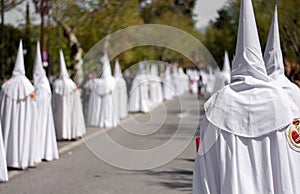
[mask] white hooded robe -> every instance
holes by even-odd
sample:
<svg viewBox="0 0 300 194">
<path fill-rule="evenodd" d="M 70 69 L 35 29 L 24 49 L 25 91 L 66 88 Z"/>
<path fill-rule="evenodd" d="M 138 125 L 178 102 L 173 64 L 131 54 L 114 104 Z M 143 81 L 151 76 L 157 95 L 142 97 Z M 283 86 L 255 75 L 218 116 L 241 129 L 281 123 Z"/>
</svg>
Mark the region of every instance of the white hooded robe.
<svg viewBox="0 0 300 194">
<path fill-rule="evenodd" d="M 102 74 L 100 78 L 97 83 L 96 89 L 101 99 L 101 105 L 99 122 L 97 126 L 101 127 L 102 128 L 110 128 L 115 127 L 118 125 L 119 121 L 119 110 L 117 107 L 117 99 L 116 94 L 117 96 L 116 90 L 114 90 L 116 86 L 116 81 L 114 77 L 112 75 L 110 63 L 107 52 L 105 52 L 103 57 L 101 59 L 102 65 L 103 63 L 102 70 Z"/>
<path fill-rule="evenodd" d="M 161 103 L 163 100 L 162 88 L 160 76 L 159 78 L 158 73 L 158 69 L 156 64 L 152 64 L 150 73 L 149 78 L 149 83 L 150 99 L 152 103 L 153 104 L 149 106 L 155 105 L 155 106 L 159 105 L 155 103 Z"/>
<path fill-rule="evenodd" d="M 226 86 L 211 97 L 205 105 L 205 117 L 200 128 L 201 136 L 201 144 L 195 162 L 193 178 L 193 194 L 221 193 L 225 194 L 240 193 L 298 193 L 300 187 L 299 183 L 300 179 L 297 175 L 296 171 L 300 162 L 300 154 L 291 148 L 286 137 L 286 128 L 293 120 L 299 111 L 289 99 L 287 95 L 275 82 L 268 78 L 265 68 L 260 46 L 251 0 L 242 0 L 241 5 L 239 29 L 235 60 L 233 64 L 231 80 L 231 84 Z"/>
<path fill-rule="evenodd" d="M 54 120 L 56 132 L 57 139 L 60 140 L 64 139 L 67 140 L 75 139 L 83 136 L 86 132 L 84 118 L 80 96 L 80 94 L 75 83 L 70 79 L 67 71 L 65 62 L 62 50 L 60 50 L 60 78 L 56 80 L 53 85 L 53 90 L 54 88 L 52 102 Z"/>
<path fill-rule="evenodd" d="M 150 102 L 149 95 L 148 90 L 149 92 L 149 81 L 147 76 L 145 73 L 144 67 L 142 63 L 140 63 L 139 66 L 139 70 L 137 74 L 132 83 L 129 100 L 129 111 L 132 112 L 149 112 L 150 106 Z"/>
<path fill-rule="evenodd" d="M 29 80 L 26 78 L 25 73 L 22 42 L 21 40 L 16 61 L 12 76 L 2 87 L 0 98 L 0 115 L 4 146 L 6 154 L 7 166 L 15 168 L 24 169 L 30 166 L 34 166 L 36 162 L 40 161 L 39 155 L 36 152 L 36 145 L 37 141 L 36 137 L 37 133 L 36 109 L 36 106 L 34 98 L 34 88 Z"/>
<path fill-rule="evenodd" d="M 298 107 L 300 110 L 300 91 L 299 87 L 290 81 L 284 74 L 284 69 L 283 58 L 280 43 L 280 37 L 278 24 L 278 20 L 277 5 L 276 7 L 270 30 L 268 39 L 265 51 L 264 58 L 265 63 L 268 76 L 277 81 L 280 86 L 285 90 L 294 102 Z"/>
<path fill-rule="evenodd" d="M 116 85 L 115 89 L 116 91 L 115 99 L 117 103 L 116 109 L 117 107 L 119 114 L 119 118 L 122 119 L 126 118 L 128 114 L 128 101 L 127 90 L 127 86 L 122 74 L 119 62 L 117 59 L 115 63 L 114 76 L 116 80 Z"/>
<path fill-rule="evenodd" d="M 40 154 L 40 158 L 45 160 L 50 161 L 54 159 L 58 159 L 58 151 L 54 123 L 51 102 L 52 95 L 50 85 L 46 75 L 45 71 L 42 66 L 39 42 L 37 46 L 35 62 L 34 67 L 34 83 L 36 98 L 37 107 L 38 127 L 38 138 L 37 149 Z"/>
</svg>

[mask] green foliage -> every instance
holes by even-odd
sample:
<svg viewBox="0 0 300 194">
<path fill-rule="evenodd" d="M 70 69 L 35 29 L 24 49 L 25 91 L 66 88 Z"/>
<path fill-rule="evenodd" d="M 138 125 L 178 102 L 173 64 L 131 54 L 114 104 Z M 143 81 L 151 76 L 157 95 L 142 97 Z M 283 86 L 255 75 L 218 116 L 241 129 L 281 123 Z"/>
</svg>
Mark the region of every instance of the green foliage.
<svg viewBox="0 0 300 194">
<path fill-rule="evenodd" d="M 32 39 L 31 28 L 30 18 L 29 11 L 29 5 L 27 2 L 26 11 L 26 22 L 24 31 L 23 42 L 25 52 L 24 53 L 24 59 L 25 71 L 27 75 L 28 78 L 31 79 L 33 78 L 33 66 L 34 64 L 32 44 L 31 37 Z"/>
<path fill-rule="evenodd" d="M 225 49 L 229 52 L 229 56 L 233 57 L 235 53 L 238 25 L 240 0 L 235 0 L 230 3 L 218 11 L 218 16 L 215 20 L 211 21 L 205 32 L 204 44 L 210 51 L 221 68 L 223 64 L 223 58 Z M 281 41 L 284 54 L 289 60 L 298 60 L 300 63 L 300 44 L 299 40 L 300 34 L 299 23 L 299 14 L 296 8 L 300 6 L 300 2 L 297 0 L 292 0 L 288 1 L 279 1 L 278 7 L 279 17 L 279 22 L 281 37 Z M 277 1 L 275 0 L 266 1 L 262 0 L 253 0 L 253 6 L 262 48 L 263 52 L 266 45 L 271 22 L 273 15 L 275 6 Z"/>
<path fill-rule="evenodd" d="M 8 79 L 10 77 L 14 66 L 18 48 L 19 42 L 23 34 L 21 30 L 14 27 L 10 25 L 5 25 L 4 28 L 4 39 L 5 41 L 3 47 L 4 54 L 5 74 Z"/>
</svg>

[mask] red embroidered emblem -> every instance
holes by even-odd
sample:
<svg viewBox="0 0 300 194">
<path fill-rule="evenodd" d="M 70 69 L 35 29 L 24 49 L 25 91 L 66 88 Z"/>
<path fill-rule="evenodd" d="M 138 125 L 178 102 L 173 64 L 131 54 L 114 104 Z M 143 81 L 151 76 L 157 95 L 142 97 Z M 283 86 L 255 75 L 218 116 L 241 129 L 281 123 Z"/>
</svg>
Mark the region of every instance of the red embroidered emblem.
<svg viewBox="0 0 300 194">
<path fill-rule="evenodd" d="M 286 133 L 288 142 L 292 149 L 296 150 L 296 151 L 300 152 L 300 119 L 294 119 L 292 123 L 287 129 Z"/>
</svg>

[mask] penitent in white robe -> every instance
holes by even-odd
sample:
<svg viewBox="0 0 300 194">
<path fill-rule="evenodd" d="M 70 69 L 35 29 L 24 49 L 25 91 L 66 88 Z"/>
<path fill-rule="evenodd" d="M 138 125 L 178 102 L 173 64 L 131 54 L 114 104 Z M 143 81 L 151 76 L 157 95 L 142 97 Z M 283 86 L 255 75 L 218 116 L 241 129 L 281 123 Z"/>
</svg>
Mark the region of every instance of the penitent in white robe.
<svg viewBox="0 0 300 194">
<path fill-rule="evenodd" d="M 173 98 L 175 94 L 175 90 L 172 80 L 170 72 L 170 66 L 167 66 L 165 72 L 163 80 L 163 96 L 165 100 L 169 100 Z"/>
<path fill-rule="evenodd" d="M 149 108 L 150 103 L 148 91 L 148 84 L 147 79 L 145 74 L 140 74 L 142 75 L 137 75 L 134 79 L 132 83 L 130 95 L 129 107 L 129 111 L 132 112 L 149 112 L 150 106 Z"/>
<path fill-rule="evenodd" d="M 103 128 L 109 128 L 116 127 L 119 121 L 119 110 L 117 106 L 117 100 L 116 96 L 117 94 L 115 89 L 116 81 L 114 77 L 112 77 L 110 63 L 107 52 L 104 52 L 104 54 L 101 58 L 102 68 L 102 76 L 98 79 L 94 79 L 92 83 L 90 83 L 91 87 L 91 91 L 89 103 L 88 118 L 88 124 L 93 126 L 97 126 Z"/>
<path fill-rule="evenodd" d="M 69 78 L 64 78 L 54 81 L 54 91 L 52 101 L 53 113 L 55 124 L 57 139 L 64 139 L 69 140 L 78 138 L 83 136 L 86 132 L 83 113 L 79 92 L 74 82 Z"/>
<path fill-rule="evenodd" d="M 116 127 L 118 123 L 119 119 L 119 112 L 113 110 L 117 110 L 115 102 L 116 98 L 113 98 L 114 92 L 115 79 L 112 77 L 107 77 L 103 79 L 101 79 L 98 81 L 96 90 L 100 96 L 101 100 L 101 107 L 99 121 L 98 125 L 102 128 L 109 128 Z"/>
<path fill-rule="evenodd" d="M 149 76 L 149 90 L 150 96 L 151 106 L 155 106 L 159 105 L 155 103 L 161 103 L 163 100 L 163 95 L 162 86 L 161 82 L 162 82 L 159 76 L 158 75 L 158 69 L 156 64 L 153 64 L 151 68 L 151 74 Z"/>
<path fill-rule="evenodd" d="M 289 143 L 291 139 L 287 132 L 289 132 L 289 124 L 291 124 L 294 118 L 299 118 L 300 113 L 298 108 L 284 91 L 276 82 L 271 80 L 267 75 L 263 59 L 251 0 L 242 0 L 240 14 L 238 38 L 236 50 L 236 57 L 232 67 L 231 83 L 220 90 L 209 99 L 204 105 L 205 115 L 200 130 L 201 144 L 196 157 L 194 170 L 193 189 L 194 194 L 220 193 L 224 194 L 241 193 L 279 193 L 299 193 L 300 185 L 299 186 L 300 177 L 297 173 L 298 166 L 300 162 L 299 142 L 293 145 Z"/>
<path fill-rule="evenodd" d="M 37 131 L 36 122 L 36 110 L 34 96 L 33 97 L 34 88 L 30 82 L 25 76 L 23 53 L 22 43 L 21 41 L 16 62 L 13 72 L 13 76 L 3 85 L 0 95 L 0 117 L 2 128 L 3 141 L 6 155 L 7 165 L 9 167 L 24 169 L 29 166 L 33 166 L 40 160 L 39 155 L 36 154 L 36 145 L 37 141 L 36 137 Z"/>
<path fill-rule="evenodd" d="M 70 79 L 67 71 L 65 62 L 62 50 L 60 50 L 60 78 L 55 81 L 53 85 L 54 92 L 53 93 L 52 103 L 54 120 L 56 131 L 57 139 L 64 139 L 68 140 L 75 139 L 81 137 L 86 133 L 86 129 L 85 125 L 83 112 L 81 99 L 80 98 L 80 94 L 75 83 Z"/>
<path fill-rule="evenodd" d="M 284 71 L 284 66 L 283 59 L 280 42 L 280 36 L 279 31 L 278 20 L 277 5 L 274 12 L 274 15 L 270 29 L 269 35 L 265 51 L 264 58 L 265 63 L 268 76 L 277 81 L 277 82 L 287 93 L 298 107 L 300 110 L 300 90 L 298 86 L 293 83 L 285 76 Z"/>
<path fill-rule="evenodd" d="M 38 141 L 37 146 L 37 153 L 39 153 L 39 159 L 43 159 L 49 161 L 54 159 L 58 159 L 58 151 L 54 123 L 53 114 L 51 105 L 51 101 L 52 95 L 49 82 L 46 76 L 45 70 L 43 69 L 40 51 L 40 47 L 38 42 L 37 47 L 37 51 L 35 60 L 34 71 L 34 84 L 36 97 L 37 111 L 37 129 L 38 127 L 37 138 Z"/>
<path fill-rule="evenodd" d="M 128 116 L 128 99 L 127 90 L 127 86 L 122 74 L 120 67 L 119 61 L 117 60 L 116 60 L 114 73 L 114 77 L 116 81 L 116 85 L 114 89 L 114 96 L 116 103 L 116 105 L 115 106 L 119 114 L 119 118 L 122 119 Z"/>
<path fill-rule="evenodd" d="M 97 92 L 96 87 L 97 89 L 97 82 L 100 80 L 97 78 L 95 78 L 89 81 L 90 93 L 88 103 L 87 120 L 86 119 L 87 125 L 93 126 L 97 126 L 99 122 L 100 113 L 101 109 L 101 95 Z"/>
</svg>

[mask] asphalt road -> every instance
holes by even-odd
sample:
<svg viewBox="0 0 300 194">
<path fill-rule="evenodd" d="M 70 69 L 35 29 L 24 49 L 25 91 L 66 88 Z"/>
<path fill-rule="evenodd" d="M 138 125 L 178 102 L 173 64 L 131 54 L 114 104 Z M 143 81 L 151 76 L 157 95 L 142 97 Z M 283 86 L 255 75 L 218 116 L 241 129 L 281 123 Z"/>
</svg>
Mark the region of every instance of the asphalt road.
<svg viewBox="0 0 300 194">
<path fill-rule="evenodd" d="M 201 119 L 203 102 L 188 94 L 181 98 L 165 102 L 152 110 L 150 114 L 131 114 L 127 119 L 123 120 L 117 128 L 109 129 L 88 128 L 88 134 L 81 140 L 66 142 L 59 142 L 60 159 L 55 161 L 38 164 L 36 168 L 30 168 L 24 171 L 9 171 L 10 177 L 9 183 L 0 183 L 0 193 L 5 194 L 9 193 L 13 194 L 24 193 L 32 194 L 49 193 L 78 193 L 121 194 L 168 193 L 192 193 L 192 177 L 195 152 L 195 144 L 194 135 Z"/>
</svg>

